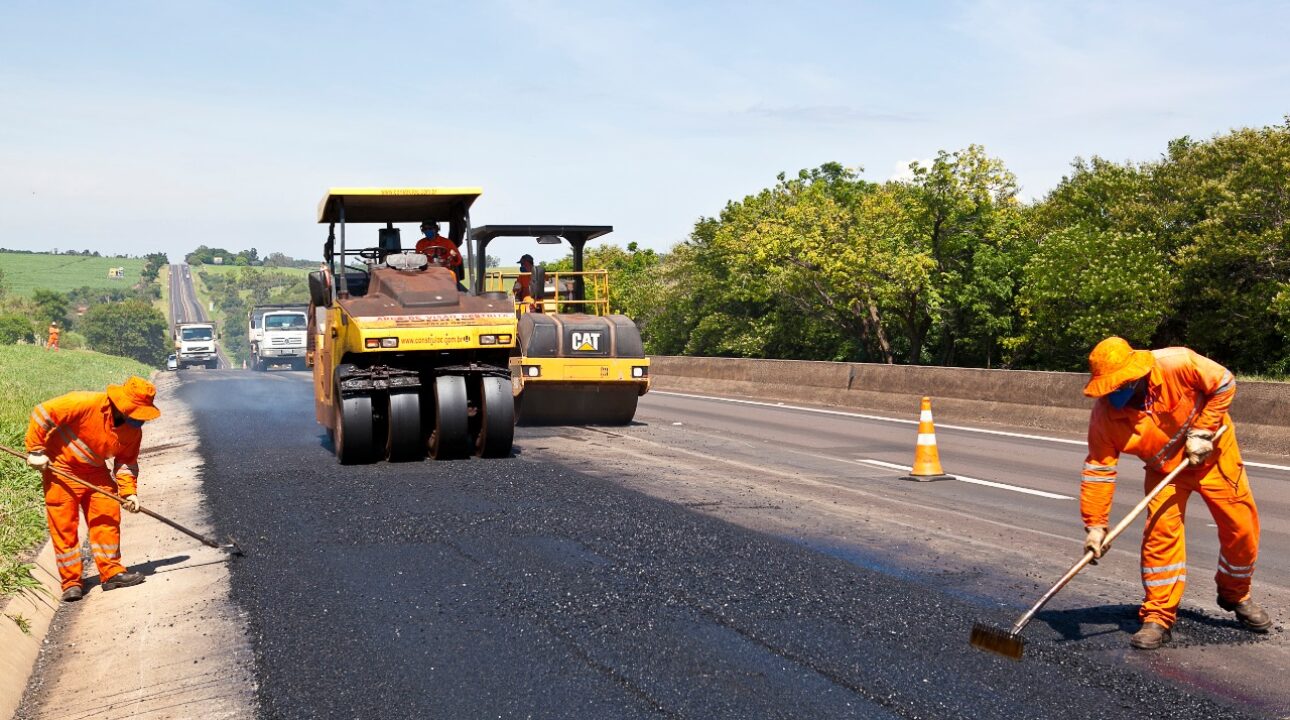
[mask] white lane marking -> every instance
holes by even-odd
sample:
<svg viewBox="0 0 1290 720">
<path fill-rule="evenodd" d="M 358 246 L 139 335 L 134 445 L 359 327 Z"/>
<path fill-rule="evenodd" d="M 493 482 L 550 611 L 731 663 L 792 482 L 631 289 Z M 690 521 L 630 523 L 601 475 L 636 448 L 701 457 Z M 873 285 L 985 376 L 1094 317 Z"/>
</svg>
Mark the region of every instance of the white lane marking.
<svg viewBox="0 0 1290 720">
<path fill-rule="evenodd" d="M 969 483 L 1028 494 L 1052 499 L 1067 500 L 1073 500 L 1073 497 L 999 482 L 980 479 L 959 475 L 953 475 L 955 479 Z M 871 459 L 859 458 L 855 462 L 868 464 L 907 472 L 911 471 L 913 467 Z"/>
<path fill-rule="evenodd" d="M 739 399 L 681 393 L 669 391 L 651 390 L 651 394 L 657 394 L 688 398 L 784 409 L 902 424 L 917 425 L 918 421 L 842 411 Z M 1086 446 L 1086 441 L 1074 440 L 1032 434 L 1018 433 L 965 426 L 936 423 L 938 428 L 1025 439 L 1038 440 L 1071 445 Z M 1244 461 L 1246 466 L 1290 472 L 1290 466 L 1258 462 Z"/>
</svg>

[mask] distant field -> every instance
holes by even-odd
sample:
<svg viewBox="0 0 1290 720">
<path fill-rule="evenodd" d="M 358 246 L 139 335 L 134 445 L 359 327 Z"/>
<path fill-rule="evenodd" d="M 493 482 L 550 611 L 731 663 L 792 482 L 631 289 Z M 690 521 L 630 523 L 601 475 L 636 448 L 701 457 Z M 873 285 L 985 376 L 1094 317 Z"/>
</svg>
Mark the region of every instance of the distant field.
<svg viewBox="0 0 1290 720">
<path fill-rule="evenodd" d="M 0 269 L 4 274 L 4 283 L 9 292 L 16 295 L 29 296 L 38 288 L 64 292 L 87 286 L 94 288 L 129 288 L 139 282 L 146 261 L 142 259 L 129 259 L 64 255 L 0 252 Z M 119 279 L 108 278 L 108 270 L 113 267 L 124 267 L 124 277 Z"/>
</svg>

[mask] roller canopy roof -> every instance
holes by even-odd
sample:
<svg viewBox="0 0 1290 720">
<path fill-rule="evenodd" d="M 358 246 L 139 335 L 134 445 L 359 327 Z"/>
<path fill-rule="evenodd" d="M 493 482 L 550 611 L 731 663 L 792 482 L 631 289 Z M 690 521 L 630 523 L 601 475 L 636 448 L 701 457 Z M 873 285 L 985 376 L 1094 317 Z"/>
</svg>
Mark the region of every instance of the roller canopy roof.
<svg viewBox="0 0 1290 720">
<path fill-rule="evenodd" d="M 320 203 L 318 210 L 318 223 L 340 222 L 340 199 L 344 200 L 345 216 L 346 223 L 448 221 L 454 218 L 456 208 L 467 209 L 483 193 L 480 188 L 466 187 L 419 188 L 330 188 Z"/>
<path fill-rule="evenodd" d="M 474 229 L 471 234 L 473 239 L 487 242 L 499 237 L 538 237 L 546 235 L 554 235 L 568 238 L 572 240 L 578 239 L 586 242 L 612 232 L 613 226 L 577 225 L 485 225 Z"/>
</svg>

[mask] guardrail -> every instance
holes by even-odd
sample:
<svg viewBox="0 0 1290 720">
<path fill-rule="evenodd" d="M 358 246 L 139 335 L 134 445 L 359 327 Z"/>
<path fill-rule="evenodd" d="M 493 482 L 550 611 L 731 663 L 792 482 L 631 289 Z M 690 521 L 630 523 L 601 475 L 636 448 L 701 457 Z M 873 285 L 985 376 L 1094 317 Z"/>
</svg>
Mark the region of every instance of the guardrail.
<svg viewBox="0 0 1290 720">
<path fill-rule="evenodd" d="M 1084 437 L 1092 401 L 1081 394 L 1088 375 L 1079 373 L 803 361 L 671 356 L 651 356 L 652 386 L 660 390 L 737 395 L 773 401 L 822 404 L 916 420 L 921 396 L 928 395 L 934 399 L 937 420 L 953 424 L 987 424 L 1046 431 L 1076 437 Z M 1290 383 L 1240 381 L 1231 413 L 1243 448 L 1248 452 L 1290 456 Z"/>
</svg>

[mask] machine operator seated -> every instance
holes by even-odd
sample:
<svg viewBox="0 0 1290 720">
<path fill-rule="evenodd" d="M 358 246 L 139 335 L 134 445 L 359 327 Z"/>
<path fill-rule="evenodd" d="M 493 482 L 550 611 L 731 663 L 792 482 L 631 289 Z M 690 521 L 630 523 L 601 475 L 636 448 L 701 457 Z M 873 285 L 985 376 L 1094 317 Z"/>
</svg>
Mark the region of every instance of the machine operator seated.
<svg viewBox="0 0 1290 720">
<path fill-rule="evenodd" d="M 450 268 L 460 279 L 462 264 L 462 257 L 456 246 L 447 238 L 439 235 L 439 224 L 434 222 L 423 222 L 420 227 L 424 237 L 417 242 L 415 250 L 427 256 L 430 264 Z"/>
</svg>

